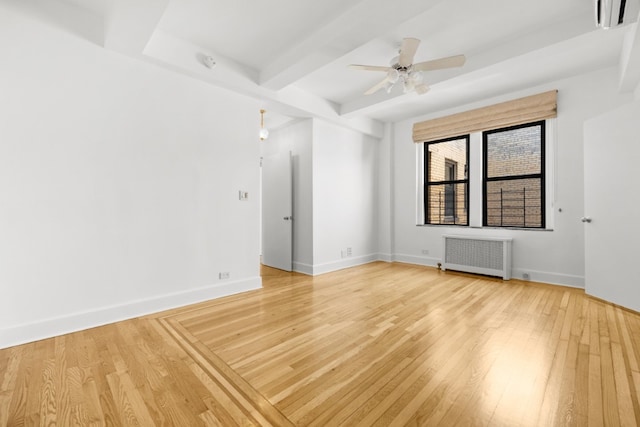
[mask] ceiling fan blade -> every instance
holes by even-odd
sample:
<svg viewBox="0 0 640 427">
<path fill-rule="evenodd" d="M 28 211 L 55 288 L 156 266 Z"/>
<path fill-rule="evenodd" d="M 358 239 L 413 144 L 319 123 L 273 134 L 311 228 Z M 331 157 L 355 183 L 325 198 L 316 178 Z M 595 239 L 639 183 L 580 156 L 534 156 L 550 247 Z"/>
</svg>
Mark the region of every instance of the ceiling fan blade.
<svg viewBox="0 0 640 427">
<path fill-rule="evenodd" d="M 375 71 L 380 71 L 387 72 L 392 69 L 392 67 L 386 66 L 377 66 L 365 65 L 351 64 L 350 63 L 349 68 L 358 70 Z"/>
<path fill-rule="evenodd" d="M 459 67 L 465 64 L 466 59 L 464 55 L 457 55 L 453 56 L 419 63 L 413 65 L 412 69 L 415 71 L 429 71 L 448 68 Z"/>
<path fill-rule="evenodd" d="M 413 38 L 404 38 L 400 49 L 398 63 L 402 67 L 406 67 L 410 66 L 413 62 L 417 49 L 420 43 L 420 40 Z"/>
<path fill-rule="evenodd" d="M 366 95 L 370 95 L 374 93 L 383 88 L 387 84 L 388 80 L 388 79 L 386 76 L 384 79 L 372 87 L 363 94 Z"/>
<path fill-rule="evenodd" d="M 424 84 L 419 84 L 415 86 L 415 91 L 417 94 L 422 95 L 428 92 L 430 88 L 429 87 L 428 85 Z"/>
</svg>

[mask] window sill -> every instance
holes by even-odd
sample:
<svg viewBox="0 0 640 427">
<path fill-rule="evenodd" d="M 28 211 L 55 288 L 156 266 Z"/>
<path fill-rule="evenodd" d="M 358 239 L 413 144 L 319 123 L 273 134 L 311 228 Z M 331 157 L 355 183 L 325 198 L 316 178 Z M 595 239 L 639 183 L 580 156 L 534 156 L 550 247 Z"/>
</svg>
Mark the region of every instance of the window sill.
<svg viewBox="0 0 640 427">
<path fill-rule="evenodd" d="M 416 224 L 416 227 L 450 227 L 472 229 L 502 230 L 525 231 L 553 232 L 555 229 L 537 228 L 510 227 L 495 227 L 485 226 L 487 227 L 479 226 L 458 225 L 454 224 Z"/>
</svg>

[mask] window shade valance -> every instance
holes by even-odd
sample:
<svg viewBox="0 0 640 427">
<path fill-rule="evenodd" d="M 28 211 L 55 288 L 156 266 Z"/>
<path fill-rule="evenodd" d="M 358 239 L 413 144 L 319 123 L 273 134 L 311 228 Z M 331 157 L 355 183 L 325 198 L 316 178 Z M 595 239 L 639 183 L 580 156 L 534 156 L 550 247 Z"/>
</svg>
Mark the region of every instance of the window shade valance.
<svg viewBox="0 0 640 427">
<path fill-rule="evenodd" d="M 413 140 L 417 143 L 428 142 L 471 133 L 515 125 L 557 117 L 557 89 L 543 93 L 451 115 L 417 123 L 413 127 Z"/>
</svg>

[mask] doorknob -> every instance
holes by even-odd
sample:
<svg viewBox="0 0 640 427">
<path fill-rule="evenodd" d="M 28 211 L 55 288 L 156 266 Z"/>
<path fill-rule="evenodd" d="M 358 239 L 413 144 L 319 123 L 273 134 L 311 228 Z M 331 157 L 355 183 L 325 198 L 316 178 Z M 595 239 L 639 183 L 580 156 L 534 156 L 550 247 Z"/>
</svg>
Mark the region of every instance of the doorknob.
<svg viewBox="0 0 640 427">
<path fill-rule="evenodd" d="M 589 217 L 582 217 L 581 220 L 583 223 L 591 223 L 592 221 L 593 220 Z"/>
</svg>

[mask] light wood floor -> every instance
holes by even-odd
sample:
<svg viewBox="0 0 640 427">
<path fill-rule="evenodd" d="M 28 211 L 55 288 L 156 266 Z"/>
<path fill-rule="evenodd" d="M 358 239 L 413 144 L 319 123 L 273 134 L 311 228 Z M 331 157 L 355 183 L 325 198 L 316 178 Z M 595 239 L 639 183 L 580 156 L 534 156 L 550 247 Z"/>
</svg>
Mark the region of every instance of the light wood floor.
<svg viewBox="0 0 640 427">
<path fill-rule="evenodd" d="M 401 264 L 375 263 L 313 278 L 264 268 L 264 289 L 0 351 L 0 426 L 45 425 L 166 425 L 183 426 L 214 425 L 335 426 L 339 425 L 530 426 L 636 426 L 640 421 L 640 315 L 588 297 L 580 290 L 452 273 Z"/>
</svg>

